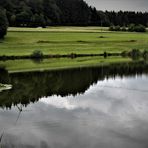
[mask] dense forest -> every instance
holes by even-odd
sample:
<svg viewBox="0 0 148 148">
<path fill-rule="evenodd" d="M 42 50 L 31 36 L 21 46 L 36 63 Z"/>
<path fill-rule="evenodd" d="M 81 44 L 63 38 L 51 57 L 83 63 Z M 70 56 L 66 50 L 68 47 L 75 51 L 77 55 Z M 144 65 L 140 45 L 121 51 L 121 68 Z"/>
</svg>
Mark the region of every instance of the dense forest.
<svg viewBox="0 0 148 148">
<path fill-rule="evenodd" d="M 6 13 L 7 18 L 10 26 L 34 27 L 42 26 L 43 27 L 51 25 L 63 25 L 84 26 L 107 26 L 114 25 L 127 26 L 130 24 L 141 24 L 147 27 L 148 23 L 148 13 L 136 12 L 125 12 L 121 11 L 117 12 L 111 11 L 112 12 L 107 11 L 103 12 L 104 11 L 97 11 L 96 8 L 90 6 L 83 0 L 0 0 L 0 6 L 2 10 L 1 9 L 0 14 L 4 16 L 0 16 L 0 21 L 1 22 L 5 15 L 4 13 Z"/>
</svg>

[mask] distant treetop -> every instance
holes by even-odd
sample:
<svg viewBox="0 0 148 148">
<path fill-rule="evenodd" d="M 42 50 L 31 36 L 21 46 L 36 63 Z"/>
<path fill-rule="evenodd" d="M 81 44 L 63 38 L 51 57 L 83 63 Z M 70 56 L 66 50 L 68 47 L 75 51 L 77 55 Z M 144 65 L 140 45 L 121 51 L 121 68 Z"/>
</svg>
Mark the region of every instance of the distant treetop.
<svg viewBox="0 0 148 148">
<path fill-rule="evenodd" d="M 96 8 L 89 6 L 85 1 L 81 0 L 0 0 L 0 8 L 1 6 L 4 10 L 5 8 L 6 13 L 9 23 L 10 26 L 31 27 L 37 27 L 39 26 L 44 27 L 52 25 L 63 25 L 84 26 L 112 26 L 110 25 L 118 26 L 116 25 L 123 26 L 127 26 L 130 24 L 141 24 L 145 26 L 147 26 L 148 22 L 148 13 L 136 12 L 130 12 L 126 11 L 126 12 L 121 11 L 117 12 L 111 11 L 112 12 L 106 11 L 105 12 L 96 10 Z"/>
</svg>

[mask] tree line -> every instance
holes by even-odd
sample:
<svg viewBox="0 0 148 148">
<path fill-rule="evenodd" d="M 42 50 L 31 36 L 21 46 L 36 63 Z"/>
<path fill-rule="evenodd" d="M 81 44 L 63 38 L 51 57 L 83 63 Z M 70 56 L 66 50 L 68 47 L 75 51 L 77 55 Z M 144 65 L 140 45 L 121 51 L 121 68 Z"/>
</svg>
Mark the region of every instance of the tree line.
<svg viewBox="0 0 148 148">
<path fill-rule="evenodd" d="M 147 27 L 148 23 L 148 14 L 147 12 L 141 13 L 143 12 L 130 12 L 126 11 L 126 12 L 121 11 L 117 12 L 113 11 L 104 11 L 106 12 L 96 10 L 96 8 L 90 6 L 83 0 L 0 0 L 0 23 L 3 23 L 2 22 L 6 24 L 5 27 L 9 22 L 9 26 L 30 27 L 40 27 L 38 26 L 44 27 L 54 25 L 63 25 L 84 26 L 109 26 L 113 25 L 118 26 L 116 25 L 123 26 L 127 26 L 130 24 L 141 24 Z M 0 24 L 1 27 L 3 25 L 1 24 Z"/>
</svg>

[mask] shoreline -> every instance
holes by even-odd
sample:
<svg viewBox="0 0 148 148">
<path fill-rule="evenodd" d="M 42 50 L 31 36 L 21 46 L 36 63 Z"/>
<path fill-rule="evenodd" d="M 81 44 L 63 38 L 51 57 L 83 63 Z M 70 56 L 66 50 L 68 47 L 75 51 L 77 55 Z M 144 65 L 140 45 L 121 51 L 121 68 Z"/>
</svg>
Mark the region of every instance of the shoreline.
<svg viewBox="0 0 148 148">
<path fill-rule="evenodd" d="M 62 56 L 62 54 L 44 55 L 40 57 L 35 57 L 31 55 L 14 56 L 8 56 L 6 55 L 0 56 L 0 61 L 12 60 L 31 59 L 39 60 L 42 59 L 59 58 L 70 58 L 74 59 L 72 58 L 85 57 L 98 57 L 96 56 L 100 57 L 104 57 L 105 58 L 113 56 L 113 57 L 116 56 L 123 56 L 123 54 L 121 53 L 111 53 L 103 52 L 105 53 L 95 54 L 77 54 L 73 53 L 69 54 L 63 54 Z"/>
</svg>

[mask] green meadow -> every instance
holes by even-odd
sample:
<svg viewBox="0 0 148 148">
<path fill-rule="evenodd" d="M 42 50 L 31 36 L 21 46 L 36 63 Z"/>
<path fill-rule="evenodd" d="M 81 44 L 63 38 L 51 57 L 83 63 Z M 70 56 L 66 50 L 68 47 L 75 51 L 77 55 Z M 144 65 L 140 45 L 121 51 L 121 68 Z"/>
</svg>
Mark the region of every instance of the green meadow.
<svg viewBox="0 0 148 148">
<path fill-rule="evenodd" d="M 117 32 L 109 32 L 107 28 L 93 27 L 50 27 L 45 29 L 41 28 L 9 28 L 7 35 L 4 40 L 0 40 L 0 56 L 6 55 L 7 56 L 17 56 L 32 55 L 33 51 L 38 50 L 42 51 L 44 55 L 49 55 L 47 54 L 53 55 L 57 54 L 62 55 L 74 53 L 77 54 L 94 54 L 107 52 L 116 53 L 124 51 L 128 51 L 132 49 L 137 49 L 144 50 L 148 49 L 148 33 L 139 33 Z M 111 63 L 126 62 L 132 60 L 128 58 L 116 57 L 108 57 L 106 60 L 102 57 L 84 57 L 82 58 L 71 59 L 69 58 L 57 58 L 45 59 L 39 62 L 31 60 L 14 60 L 0 61 L 0 66 L 4 67 L 10 72 L 26 71 L 47 70 L 65 68 L 69 68 L 89 66 L 95 66 L 103 64 Z"/>
<path fill-rule="evenodd" d="M 14 56 L 21 55 L 29 55 L 35 50 L 41 50 L 45 55 L 48 54 L 69 54 L 73 53 L 80 54 L 89 54 L 104 53 L 104 51 L 111 52 L 118 52 L 127 51 L 133 49 L 139 49 L 141 50 L 148 49 L 148 33 L 139 33 L 117 32 L 111 32 L 107 31 L 107 28 L 93 27 L 50 27 L 45 29 L 39 28 L 9 28 L 8 33 L 5 39 L 0 41 L 0 55 L 16 55 Z"/>
</svg>

